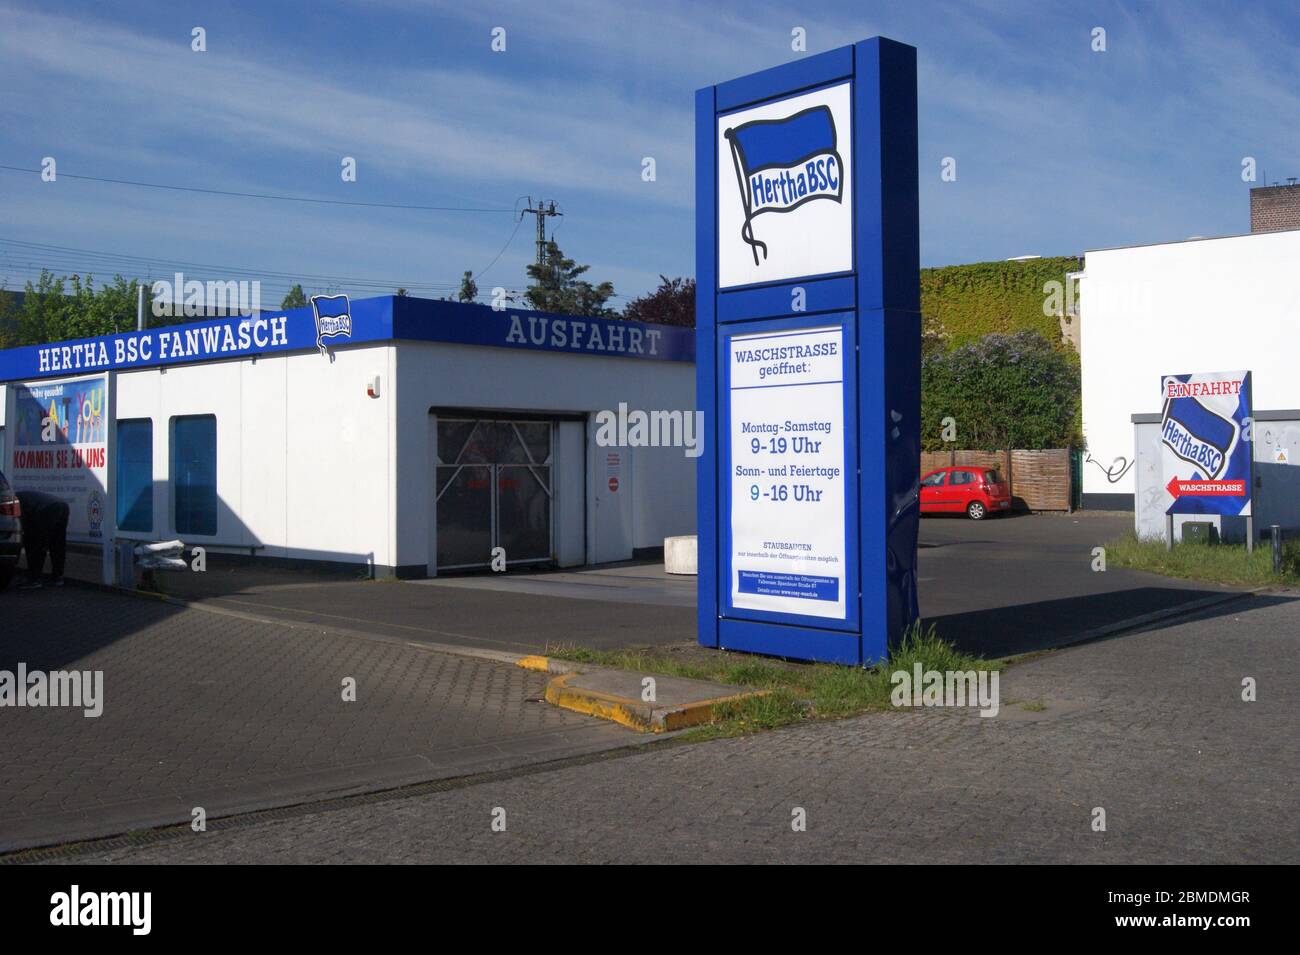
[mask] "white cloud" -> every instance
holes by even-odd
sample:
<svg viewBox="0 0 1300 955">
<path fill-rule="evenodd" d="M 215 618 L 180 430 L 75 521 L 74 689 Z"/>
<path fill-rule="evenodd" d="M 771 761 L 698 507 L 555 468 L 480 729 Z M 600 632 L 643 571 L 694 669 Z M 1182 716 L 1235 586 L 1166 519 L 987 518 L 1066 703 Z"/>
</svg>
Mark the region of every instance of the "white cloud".
<svg viewBox="0 0 1300 955">
<path fill-rule="evenodd" d="M 61 114 L 55 121 L 64 130 L 93 128 L 107 147 L 122 138 L 122 116 L 132 117 L 160 147 L 216 145 L 273 160 L 276 155 L 356 155 L 363 163 L 396 175 L 420 175 L 490 188 L 498 182 L 544 182 L 551 188 L 603 193 L 641 201 L 689 206 L 690 180 L 671 182 L 652 192 L 640 188 L 640 157 L 652 153 L 664 165 L 691 169 L 690 103 L 675 109 L 639 101 L 582 80 L 536 80 L 523 76 L 457 69 L 389 70 L 363 88 L 306 69 L 226 55 L 192 54 L 186 46 L 105 23 L 8 10 L 0 21 L 0 57 L 14 75 L 39 76 L 39 85 L 11 103 L 11 111 L 29 122 L 48 115 L 50 103 L 38 90 L 77 84 L 84 95 L 59 97 Z"/>
</svg>

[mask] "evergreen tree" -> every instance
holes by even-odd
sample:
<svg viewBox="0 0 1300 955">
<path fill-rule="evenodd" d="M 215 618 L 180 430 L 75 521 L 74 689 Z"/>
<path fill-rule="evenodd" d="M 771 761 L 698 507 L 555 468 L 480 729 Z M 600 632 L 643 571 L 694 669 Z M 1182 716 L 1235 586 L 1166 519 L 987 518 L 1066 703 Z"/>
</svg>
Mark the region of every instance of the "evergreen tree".
<svg viewBox="0 0 1300 955">
<path fill-rule="evenodd" d="M 281 302 L 280 309 L 285 310 L 295 308 L 304 307 L 308 304 L 308 300 L 301 285 L 296 283 L 289 291 Z"/>
<path fill-rule="evenodd" d="M 619 315 L 605 303 L 614 295 L 614 285 L 608 281 L 595 285 L 581 278 L 589 269 L 589 265 L 577 265 L 574 260 L 566 258 L 553 239 L 545 244 L 543 265 L 531 264 L 526 269 L 532 282 L 526 290 L 526 298 L 531 307 L 540 311 L 572 315 L 615 318 Z"/>
<path fill-rule="evenodd" d="M 472 303 L 477 299 L 478 293 L 478 288 L 473 279 L 471 271 L 467 270 L 463 274 L 462 282 L 458 295 L 458 301 L 465 303 Z"/>
</svg>

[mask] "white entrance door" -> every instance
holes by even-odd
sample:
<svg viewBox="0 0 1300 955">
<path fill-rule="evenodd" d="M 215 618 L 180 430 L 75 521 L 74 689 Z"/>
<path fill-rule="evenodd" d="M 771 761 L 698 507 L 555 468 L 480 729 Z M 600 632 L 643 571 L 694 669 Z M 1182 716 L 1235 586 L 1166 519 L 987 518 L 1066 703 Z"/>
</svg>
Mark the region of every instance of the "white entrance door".
<svg viewBox="0 0 1300 955">
<path fill-rule="evenodd" d="M 592 481 L 595 489 L 593 562 L 600 563 L 628 560 L 633 556 L 633 474 L 632 461 L 633 449 L 626 447 L 615 448 L 601 447 L 593 441 Z"/>
</svg>

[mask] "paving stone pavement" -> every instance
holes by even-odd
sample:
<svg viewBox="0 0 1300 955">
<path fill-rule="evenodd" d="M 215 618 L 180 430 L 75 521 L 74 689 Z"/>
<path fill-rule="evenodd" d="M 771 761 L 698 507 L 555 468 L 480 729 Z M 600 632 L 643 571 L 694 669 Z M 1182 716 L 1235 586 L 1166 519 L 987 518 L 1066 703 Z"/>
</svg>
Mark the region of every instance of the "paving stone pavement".
<svg viewBox="0 0 1300 955">
<path fill-rule="evenodd" d="M 1299 862 L 1300 755 L 1294 726 L 1300 671 L 1300 599 L 1246 598 L 1231 610 L 1035 658 L 1005 671 L 1000 716 L 986 719 L 969 710 L 892 712 L 709 743 L 658 747 L 632 755 L 374 804 L 308 813 L 134 847 L 81 855 L 68 861 L 161 863 L 282 862 L 639 862 L 1222 863 Z M 1242 702 L 1240 681 L 1249 675 L 1258 681 L 1258 702 Z M 1107 831 L 1091 831 L 1094 806 L 1107 810 Z M 793 808 L 807 810 L 807 832 L 791 830 Z M 491 831 L 493 808 L 506 809 L 506 832 Z"/>
<path fill-rule="evenodd" d="M 0 708 L 0 850 L 190 820 L 192 807 L 201 806 L 212 816 L 318 797 L 510 767 L 635 743 L 632 731 L 541 703 L 547 676 L 506 664 L 441 653 L 395 640 L 369 639 L 258 621 L 68 585 L 62 589 L 0 593 L 0 670 L 103 670 L 103 716 L 87 719 L 80 708 Z M 344 702 L 342 680 L 356 680 L 356 702 Z"/>
</svg>

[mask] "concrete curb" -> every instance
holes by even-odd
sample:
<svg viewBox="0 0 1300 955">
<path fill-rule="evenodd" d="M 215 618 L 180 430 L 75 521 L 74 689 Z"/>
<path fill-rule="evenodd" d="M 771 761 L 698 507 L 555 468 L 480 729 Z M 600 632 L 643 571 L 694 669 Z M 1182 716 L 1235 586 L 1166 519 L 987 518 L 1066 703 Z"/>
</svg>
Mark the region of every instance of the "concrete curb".
<svg viewBox="0 0 1300 955">
<path fill-rule="evenodd" d="M 624 672 L 608 667 L 579 665 L 542 656 L 528 656 L 518 661 L 517 665 L 529 669 L 556 674 L 546 687 L 545 698 L 548 703 L 565 709 L 612 721 L 639 732 L 668 733 L 709 722 L 713 719 L 715 706 L 765 695 L 770 691 L 737 689 L 737 693 L 672 704 L 657 704 L 592 688 L 572 685 L 576 677 Z"/>
</svg>

